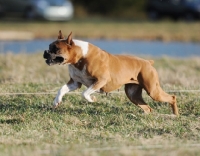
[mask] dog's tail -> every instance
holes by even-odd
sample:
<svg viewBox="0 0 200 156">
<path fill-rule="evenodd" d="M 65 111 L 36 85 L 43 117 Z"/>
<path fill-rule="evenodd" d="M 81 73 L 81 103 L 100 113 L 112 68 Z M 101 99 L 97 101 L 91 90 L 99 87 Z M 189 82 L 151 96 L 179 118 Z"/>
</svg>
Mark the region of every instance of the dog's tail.
<svg viewBox="0 0 200 156">
<path fill-rule="evenodd" d="M 148 60 L 152 66 L 154 63 L 154 61 L 152 60 Z"/>
</svg>

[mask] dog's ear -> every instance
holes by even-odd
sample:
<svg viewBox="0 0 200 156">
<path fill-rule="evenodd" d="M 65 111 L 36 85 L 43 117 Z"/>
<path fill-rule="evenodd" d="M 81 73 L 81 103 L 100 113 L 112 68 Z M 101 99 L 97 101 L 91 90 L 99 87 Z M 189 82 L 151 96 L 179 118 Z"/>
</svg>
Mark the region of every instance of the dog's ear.
<svg viewBox="0 0 200 156">
<path fill-rule="evenodd" d="M 68 36 L 68 38 L 66 40 L 67 44 L 71 45 L 75 42 L 72 41 L 72 31 Z"/>
<path fill-rule="evenodd" d="M 63 37 L 61 30 L 59 30 L 58 37 L 58 39 L 64 39 L 64 35 Z"/>
</svg>

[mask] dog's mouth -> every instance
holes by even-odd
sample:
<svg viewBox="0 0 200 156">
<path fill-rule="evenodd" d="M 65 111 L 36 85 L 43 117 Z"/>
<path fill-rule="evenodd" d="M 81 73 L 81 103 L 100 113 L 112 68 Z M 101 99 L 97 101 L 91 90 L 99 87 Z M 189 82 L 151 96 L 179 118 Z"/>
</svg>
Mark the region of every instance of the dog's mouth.
<svg viewBox="0 0 200 156">
<path fill-rule="evenodd" d="M 63 57 L 59 55 L 55 55 L 54 53 L 49 53 L 49 52 L 45 50 L 43 56 L 44 59 L 46 59 L 46 63 L 50 66 L 52 65 L 59 64 L 63 63 L 64 59 Z"/>
<path fill-rule="evenodd" d="M 46 59 L 46 63 L 49 65 L 60 64 L 64 61 L 64 58 L 60 56 L 56 56 L 56 58 L 52 59 Z"/>
</svg>

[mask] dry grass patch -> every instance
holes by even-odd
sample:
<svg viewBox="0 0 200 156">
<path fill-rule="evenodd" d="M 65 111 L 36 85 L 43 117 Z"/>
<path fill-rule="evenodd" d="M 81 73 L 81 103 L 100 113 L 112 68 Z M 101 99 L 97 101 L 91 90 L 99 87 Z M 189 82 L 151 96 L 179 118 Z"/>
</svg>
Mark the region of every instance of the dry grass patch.
<svg viewBox="0 0 200 156">
<path fill-rule="evenodd" d="M 194 22 L 190 23 L 184 22 L 171 22 L 167 21 L 161 22 L 150 22 L 120 21 L 95 20 L 94 20 L 73 20 L 67 23 L 63 22 L 58 23 L 54 22 L 0 22 L 0 31 L 8 31 L 6 30 L 14 31 L 26 31 L 30 32 L 34 34 L 35 38 L 56 38 L 56 33 L 57 35 L 58 30 L 62 30 L 66 36 L 72 31 L 74 36 L 78 38 L 94 38 L 115 39 L 138 40 L 151 40 L 174 41 L 183 41 L 200 42 L 200 33 L 199 29 L 200 25 L 200 22 Z"/>
</svg>

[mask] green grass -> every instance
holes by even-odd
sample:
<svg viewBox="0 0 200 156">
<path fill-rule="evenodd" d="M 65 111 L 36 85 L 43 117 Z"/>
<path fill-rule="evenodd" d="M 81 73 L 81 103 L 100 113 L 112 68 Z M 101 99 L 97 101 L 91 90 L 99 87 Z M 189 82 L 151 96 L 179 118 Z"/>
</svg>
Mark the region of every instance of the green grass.
<svg viewBox="0 0 200 156">
<path fill-rule="evenodd" d="M 55 94 L 39 95 L 1 95 L 4 93 L 35 93 L 42 92 L 53 93 L 57 91 L 68 79 L 67 67 L 57 66 L 48 67 L 42 58 L 42 53 L 37 54 L 1 54 L 0 59 L 0 155 L 6 155 L 23 156 L 27 155 L 34 156 L 36 155 L 41 156 L 50 155 L 54 156 L 75 155 L 92 156 L 99 155 L 103 156 L 108 155 L 127 156 L 154 155 L 188 155 L 195 156 L 199 155 L 200 137 L 200 103 L 199 92 L 184 92 L 176 93 L 178 105 L 180 113 L 180 117 L 173 117 L 171 109 L 167 103 L 162 103 L 154 101 L 144 93 L 144 100 L 155 110 L 152 114 L 146 115 L 126 98 L 125 94 L 120 92 L 107 95 L 103 94 L 95 94 L 98 100 L 96 103 L 90 103 L 81 98 L 80 92 L 85 88 L 80 89 L 76 94 L 70 94 L 64 96 L 62 105 L 53 111 L 52 104 Z M 165 58 L 155 58 L 155 66 L 159 73 L 162 86 L 165 90 L 199 89 L 200 62 L 200 58 L 174 59 L 165 57 Z"/>
<path fill-rule="evenodd" d="M 115 39 L 138 40 L 152 40 L 175 41 L 183 41 L 200 42 L 200 33 L 199 29 L 200 25 L 200 22 L 193 22 L 189 23 L 181 21 L 179 22 L 162 21 L 160 22 L 136 21 L 122 21 L 99 19 L 86 19 L 82 20 L 78 19 L 73 20 L 68 22 L 59 22 L 61 23 L 53 22 L 41 22 L 37 21 L 35 22 L 13 21 L 0 21 L 0 30 L 3 31 L 9 30 L 10 31 L 18 31 L 16 32 L 25 31 L 32 32 L 36 38 L 57 38 L 58 31 L 62 30 L 66 38 L 72 30 L 74 37 L 81 38 Z"/>
</svg>

